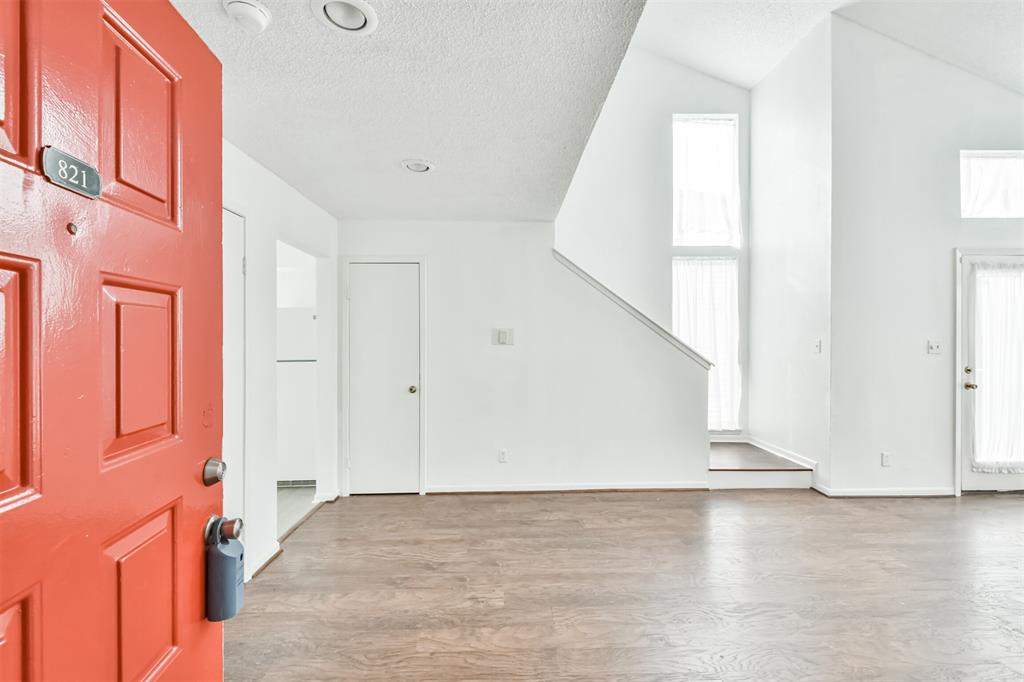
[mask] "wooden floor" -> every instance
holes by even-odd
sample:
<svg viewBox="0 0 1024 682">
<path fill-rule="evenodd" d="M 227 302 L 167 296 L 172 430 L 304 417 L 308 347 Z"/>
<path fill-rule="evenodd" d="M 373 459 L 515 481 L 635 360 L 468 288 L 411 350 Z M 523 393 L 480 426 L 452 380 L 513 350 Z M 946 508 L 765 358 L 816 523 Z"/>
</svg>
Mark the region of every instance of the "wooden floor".
<svg viewBox="0 0 1024 682">
<path fill-rule="evenodd" d="M 709 470 L 734 471 L 808 471 L 808 468 L 791 460 L 775 455 L 753 445 L 745 443 L 711 443 L 709 462 Z"/>
<path fill-rule="evenodd" d="M 232 680 L 668 680 L 1014 680 L 1024 680 L 1024 496 L 977 495 L 960 498 L 827 499 L 812 491 L 729 491 L 352 497 L 325 506 L 286 540 L 284 553 L 247 587 L 245 610 L 226 626 L 226 676 Z"/>
</svg>

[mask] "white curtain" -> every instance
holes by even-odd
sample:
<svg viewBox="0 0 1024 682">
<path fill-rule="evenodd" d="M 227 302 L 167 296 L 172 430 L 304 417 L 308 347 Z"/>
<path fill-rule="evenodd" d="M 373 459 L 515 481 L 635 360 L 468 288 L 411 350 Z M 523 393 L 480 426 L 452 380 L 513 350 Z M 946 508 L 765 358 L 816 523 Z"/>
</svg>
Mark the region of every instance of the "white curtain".
<svg viewBox="0 0 1024 682">
<path fill-rule="evenodd" d="M 705 246 L 710 245 L 739 247 L 741 238 L 738 157 L 737 121 L 734 117 L 700 118 L 675 118 L 673 126 L 674 246 Z"/>
<path fill-rule="evenodd" d="M 741 396 L 741 377 L 739 363 L 738 275 L 737 260 L 733 258 L 682 257 L 673 259 L 673 328 L 676 335 L 714 363 L 709 375 L 708 430 L 739 430 L 739 408 Z"/>
<path fill-rule="evenodd" d="M 983 151 L 965 150 L 960 152 L 961 194 L 961 217 L 966 218 L 1024 218 L 1024 151 Z"/>
<path fill-rule="evenodd" d="M 996 473 L 1024 473 L 1024 264 L 994 260 L 975 265 L 974 335 L 974 357 L 977 388 L 975 396 L 973 471 Z"/>
</svg>

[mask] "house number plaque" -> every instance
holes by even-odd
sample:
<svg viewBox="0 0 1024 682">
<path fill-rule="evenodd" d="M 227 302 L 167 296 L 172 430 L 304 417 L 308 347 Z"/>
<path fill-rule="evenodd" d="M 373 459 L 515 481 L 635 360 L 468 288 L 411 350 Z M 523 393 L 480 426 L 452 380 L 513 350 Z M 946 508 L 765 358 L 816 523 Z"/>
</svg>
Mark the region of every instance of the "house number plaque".
<svg viewBox="0 0 1024 682">
<path fill-rule="evenodd" d="M 97 198 L 101 192 L 101 180 L 98 170 L 92 166 L 54 147 L 48 146 L 43 149 L 42 159 L 44 175 L 54 183 L 72 191 L 93 199 Z"/>
</svg>

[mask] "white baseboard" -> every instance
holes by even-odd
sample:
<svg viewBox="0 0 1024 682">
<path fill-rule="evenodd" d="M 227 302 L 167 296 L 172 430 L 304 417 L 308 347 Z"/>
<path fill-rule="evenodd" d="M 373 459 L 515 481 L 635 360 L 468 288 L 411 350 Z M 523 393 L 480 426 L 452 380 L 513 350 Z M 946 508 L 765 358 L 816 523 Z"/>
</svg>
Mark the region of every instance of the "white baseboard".
<svg viewBox="0 0 1024 682">
<path fill-rule="evenodd" d="M 492 484 L 492 483 L 449 485 L 443 484 L 429 485 L 425 488 L 427 493 L 475 493 L 498 492 L 549 492 L 599 490 L 708 490 L 708 481 L 674 481 L 587 483 L 561 484 Z"/>
<path fill-rule="evenodd" d="M 255 552 L 251 547 L 246 547 L 245 575 L 245 582 L 251 581 L 253 575 L 261 569 L 268 563 L 276 557 L 281 548 L 279 542 L 275 539 L 273 543 L 263 548 L 255 548 Z"/>
<path fill-rule="evenodd" d="M 749 437 L 746 433 L 737 431 L 738 432 L 714 432 L 709 434 L 709 440 L 713 443 L 745 443 L 749 442 Z"/>
<path fill-rule="evenodd" d="M 336 492 L 321 496 L 315 495 L 313 499 L 314 504 L 322 502 L 329 503 L 333 502 L 339 498 L 340 494 Z"/>
<path fill-rule="evenodd" d="M 815 484 L 811 487 L 829 497 L 922 497 L 955 496 L 953 487 L 885 488 L 854 488 L 842 489 L 832 488 L 819 484 Z"/>
</svg>

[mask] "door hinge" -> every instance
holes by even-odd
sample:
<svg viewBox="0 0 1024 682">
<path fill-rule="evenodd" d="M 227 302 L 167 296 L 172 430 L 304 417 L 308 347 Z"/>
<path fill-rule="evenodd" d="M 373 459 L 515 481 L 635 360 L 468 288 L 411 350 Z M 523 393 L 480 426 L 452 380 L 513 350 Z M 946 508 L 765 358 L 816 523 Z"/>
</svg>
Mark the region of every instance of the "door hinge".
<svg viewBox="0 0 1024 682">
<path fill-rule="evenodd" d="M 247 273 L 247 258 L 243 256 L 241 266 L 242 264 L 242 273 L 244 277 Z"/>
</svg>

